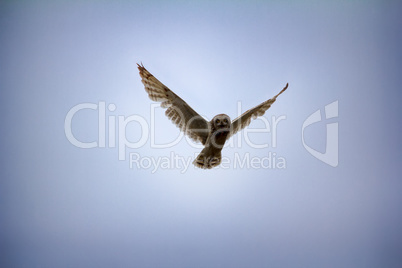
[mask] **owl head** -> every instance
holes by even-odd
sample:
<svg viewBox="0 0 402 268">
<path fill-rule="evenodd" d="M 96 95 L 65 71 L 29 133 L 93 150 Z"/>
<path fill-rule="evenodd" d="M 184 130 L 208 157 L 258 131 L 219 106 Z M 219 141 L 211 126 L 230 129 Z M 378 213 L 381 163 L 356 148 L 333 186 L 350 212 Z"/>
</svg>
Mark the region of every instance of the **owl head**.
<svg viewBox="0 0 402 268">
<path fill-rule="evenodd" d="M 229 116 L 225 114 L 220 114 L 218 115 L 217 115 L 213 118 L 211 124 L 212 122 L 213 127 L 215 130 L 222 129 L 230 129 L 231 125 L 231 120 Z"/>
</svg>

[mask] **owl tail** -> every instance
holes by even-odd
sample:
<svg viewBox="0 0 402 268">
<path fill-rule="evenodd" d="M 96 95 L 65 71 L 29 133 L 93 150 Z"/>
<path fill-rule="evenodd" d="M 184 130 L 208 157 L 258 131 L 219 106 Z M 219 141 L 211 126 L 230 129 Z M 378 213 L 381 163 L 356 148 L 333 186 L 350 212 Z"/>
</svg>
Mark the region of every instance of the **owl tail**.
<svg viewBox="0 0 402 268">
<path fill-rule="evenodd" d="M 205 169 L 210 169 L 217 166 L 221 163 L 221 150 L 217 150 L 215 147 L 213 150 L 211 146 L 208 147 L 205 147 L 193 162 L 194 165 L 200 168 Z"/>
</svg>

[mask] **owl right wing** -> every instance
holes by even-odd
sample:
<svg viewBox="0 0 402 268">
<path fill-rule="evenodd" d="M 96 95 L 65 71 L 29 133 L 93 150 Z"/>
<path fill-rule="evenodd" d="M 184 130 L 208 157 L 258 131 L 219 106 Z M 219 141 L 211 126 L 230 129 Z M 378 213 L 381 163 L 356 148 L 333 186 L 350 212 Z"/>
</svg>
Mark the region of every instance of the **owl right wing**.
<svg viewBox="0 0 402 268">
<path fill-rule="evenodd" d="M 285 84 L 287 85 L 276 95 L 272 98 L 243 113 L 242 115 L 237 118 L 233 120 L 232 125 L 231 131 L 227 138 L 228 139 L 239 131 L 246 127 L 250 124 L 251 120 L 256 118 L 265 114 L 266 110 L 268 110 L 271 106 L 276 100 L 276 98 L 286 90 L 289 84 Z"/>
<path fill-rule="evenodd" d="M 154 101 L 161 102 L 161 108 L 167 108 L 165 115 L 188 136 L 195 141 L 200 141 L 204 146 L 207 140 L 210 130 L 209 122 L 192 109 L 188 104 L 146 70 L 142 64 L 141 65 L 137 64 L 141 78 L 150 99 Z"/>
</svg>

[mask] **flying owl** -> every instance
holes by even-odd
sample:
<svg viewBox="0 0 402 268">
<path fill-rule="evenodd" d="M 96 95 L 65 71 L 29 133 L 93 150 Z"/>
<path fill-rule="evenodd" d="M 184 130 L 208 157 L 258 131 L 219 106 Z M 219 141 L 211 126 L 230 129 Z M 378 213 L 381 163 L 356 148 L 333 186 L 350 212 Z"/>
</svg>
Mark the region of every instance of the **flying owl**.
<svg viewBox="0 0 402 268">
<path fill-rule="evenodd" d="M 251 120 L 263 115 L 271 106 L 275 101 L 277 97 L 287 89 L 288 84 L 276 95 L 272 98 L 243 113 L 242 115 L 232 121 L 228 115 L 224 114 L 218 114 L 209 122 L 207 121 L 195 111 L 182 99 L 157 79 L 141 65 L 137 64 L 141 78 L 150 99 L 154 101 L 161 102 L 161 107 L 167 108 L 165 114 L 176 126 L 193 140 L 197 142 L 201 142 L 205 147 L 193 162 L 194 165 L 203 169 L 210 169 L 217 166 L 221 163 L 221 151 L 225 143 L 230 137 L 250 124 Z"/>
</svg>

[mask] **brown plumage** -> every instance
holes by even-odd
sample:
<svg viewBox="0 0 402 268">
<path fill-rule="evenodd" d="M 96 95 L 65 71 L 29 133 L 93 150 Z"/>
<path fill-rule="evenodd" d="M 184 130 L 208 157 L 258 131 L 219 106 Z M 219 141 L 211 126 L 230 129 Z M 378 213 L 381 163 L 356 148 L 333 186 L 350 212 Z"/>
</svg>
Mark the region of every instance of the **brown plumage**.
<svg viewBox="0 0 402 268">
<path fill-rule="evenodd" d="M 221 162 L 221 151 L 226 141 L 236 133 L 250 124 L 251 120 L 263 115 L 271 106 L 275 101 L 277 97 L 287 89 L 288 83 L 276 96 L 245 112 L 235 120 L 231 121 L 229 116 L 222 114 L 217 115 L 209 122 L 192 109 L 188 104 L 145 69 L 143 65 L 137 64 L 145 89 L 148 94 L 150 99 L 154 101 L 161 102 L 161 107 L 167 108 L 165 114 L 177 127 L 192 139 L 197 142 L 201 142 L 205 147 L 200 153 L 194 161 L 193 164 L 200 168 L 209 169 L 218 166 Z"/>
</svg>

